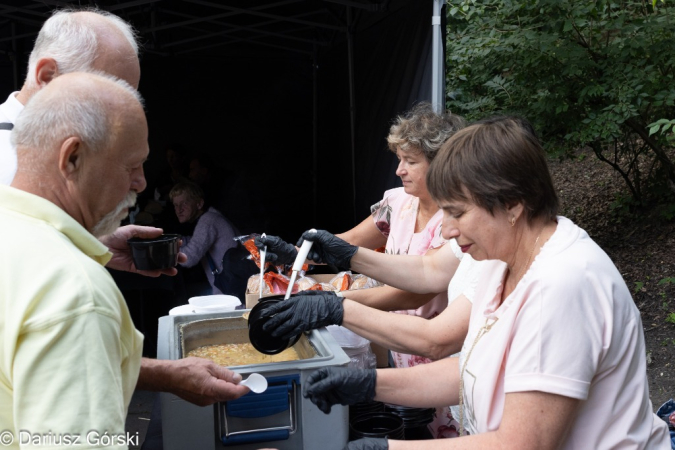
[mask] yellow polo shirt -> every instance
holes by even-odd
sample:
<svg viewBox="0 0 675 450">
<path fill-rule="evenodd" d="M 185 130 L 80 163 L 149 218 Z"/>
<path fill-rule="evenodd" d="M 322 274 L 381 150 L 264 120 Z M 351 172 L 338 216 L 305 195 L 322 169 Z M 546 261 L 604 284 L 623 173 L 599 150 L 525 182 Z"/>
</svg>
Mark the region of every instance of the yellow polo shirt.
<svg viewBox="0 0 675 450">
<path fill-rule="evenodd" d="M 139 375 L 143 336 L 134 327 L 124 298 L 104 266 L 111 256 L 106 247 L 61 209 L 43 198 L 6 186 L 0 186 L 0 236 L 2 240 L 0 263 L 0 448 L 94 448 L 127 449 L 124 431 L 127 409 Z"/>
</svg>

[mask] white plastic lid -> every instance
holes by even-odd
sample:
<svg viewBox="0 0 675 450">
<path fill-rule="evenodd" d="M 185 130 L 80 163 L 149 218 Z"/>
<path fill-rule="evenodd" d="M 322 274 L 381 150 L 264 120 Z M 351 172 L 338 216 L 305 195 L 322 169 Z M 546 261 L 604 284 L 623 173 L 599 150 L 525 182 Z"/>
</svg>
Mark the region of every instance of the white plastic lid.
<svg viewBox="0 0 675 450">
<path fill-rule="evenodd" d="M 344 349 L 348 348 L 352 349 L 366 347 L 371 343 L 368 339 L 364 338 L 348 329 L 344 327 L 335 325 L 331 325 L 326 327 L 339 346 Z"/>
<path fill-rule="evenodd" d="M 212 295 L 206 296 L 193 297 L 189 299 L 189 305 L 191 306 L 195 313 L 208 313 L 233 311 L 237 306 L 241 305 L 241 301 L 237 297 L 229 295 Z"/>
<path fill-rule="evenodd" d="M 182 315 L 193 314 L 194 312 L 194 308 L 192 305 L 186 304 L 185 305 L 181 305 L 173 308 L 169 311 L 169 315 L 173 316 Z"/>
</svg>

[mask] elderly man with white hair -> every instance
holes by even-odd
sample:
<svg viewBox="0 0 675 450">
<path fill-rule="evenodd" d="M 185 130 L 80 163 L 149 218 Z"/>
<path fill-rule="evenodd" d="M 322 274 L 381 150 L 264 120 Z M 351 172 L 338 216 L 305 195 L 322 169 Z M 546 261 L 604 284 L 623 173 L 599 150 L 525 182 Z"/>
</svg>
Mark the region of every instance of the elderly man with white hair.
<svg viewBox="0 0 675 450">
<path fill-rule="evenodd" d="M 0 186 L 7 185 L 25 172 L 37 170 L 45 162 L 39 157 L 28 159 L 17 169 L 17 154 L 14 146 L 10 141 L 10 133 L 20 113 L 33 97 L 62 75 L 76 71 L 106 73 L 125 81 L 135 91 L 140 81 L 140 65 L 138 59 L 138 46 L 133 28 L 126 22 L 113 14 L 96 9 L 57 11 L 45 22 L 39 33 L 29 60 L 28 76 L 21 90 L 10 95 L 5 103 L 0 106 Z M 143 358 L 137 388 L 154 391 L 167 391 L 198 405 L 204 405 L 235 398 L 240 390 L 230 382 L 238 382 L 241 378 L 207 360 L 192 358 L 174 361 L 165 361 Z M 126 240 L 132 237 L 155 237 L 162 233 L 162 229 L 130 225 L 115 229 L 119 224 L 116 211 L 109 210 L 110 216 L 99 222 L 91 230 L 113 255 L 106 259 L 108 268 L 138 273 L 149 276 L 176 275 L 176 268 L 148 271 L 135 269 Z M 98 183 L 90 187 L 101 194 L 96 206 L 105 209 L 110 205 L 104 202 L 111 185 L 101 182 L 117 183 L 115 168 L 119 163 L 110 160 L 107 171 L 99 174 Z M 120 214 L 126 214 L 126 209 L 134 195 L 131 189 L 127 203 L 120 205 Z M 186 262 L 186 257 L 181 252 L 178 262 Z M 34 128 L 39 129 L 46 125 L 34 123 Z"/>
<path fill-rule="evenodd" d="M 95 9 L 82 10 L 63 10 L 55 12 L 44 24 L 39 33 L 29 59 L 28 74 L 21 90 L 10 94 L 6 101 L 0 107 L 0 185 L 9 185 L 14 177 L 17 166 L 16 149 L 11 145 L 9 137 L 16 119 L 26 103 L 41 89 L 60 75 L 77 71 L 88 72 L 101 71 L 122 79 L 137 90 L 140 80 L 139 49 L 134 30 L 128 23 L 113 14 Z M 162 274 L 176 275 L 176 268 L 150 271 L 139 271 L 134 266 L 126 242 L 130 237 L 157 237 L 163 230 L 150 227 L 126 226 L 110 232 L 99 239 L 114 253 L 108 267 L 113 269 L 134 272 L 156 277 Z"/>
<path fill-rule="evenodd" d="M 76 440 L 84 449 L 93 447 L 97 435 L 120 436 L 114 448 L 127 448 L 123 437 L 127 408 L 137 381 L 141 362 L 142 336 L 134 327 L 123 297 L 104 266 L 112 254 L 95 236 L 116 229 L 134 202 L 135 195 L 146 187 L 142 164 L 148 156 L 147 125 L 139 94 L 124 81 L 105 75 L 71 73 L 59 77 L 35 95 L 18 117 L 12 135 L 12 142 L 17 147 L 18 169 L 11 186 L 0 186 L 0 234 L 6 237 L 0 264 L 0 334 L 0 430 L 8 430 L 15 439 L 9 448 L 19 448 L 18 441 L 29 440 L 33 445 L 57 447 Z M 223 368 L 223 377 L 232 398 L 245 394 L 249 389 L 232 383 L 235 374 Z"/>
</svg>

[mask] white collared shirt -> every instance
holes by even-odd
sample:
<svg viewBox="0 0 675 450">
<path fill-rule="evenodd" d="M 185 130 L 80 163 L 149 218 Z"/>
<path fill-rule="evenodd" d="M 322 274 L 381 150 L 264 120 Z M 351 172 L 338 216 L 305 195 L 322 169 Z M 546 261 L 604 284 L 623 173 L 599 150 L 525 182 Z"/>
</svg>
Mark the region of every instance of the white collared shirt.
<svg viewBox="0 0 675 450">
<path fill-rule="evenodd" d="M 12 181 L 15 175 L 17 168 L 17 157 L 15 148 L 10 144 L 10 137 L 11 131 L 7 130 L 0 130 L 0 185 L 9 185 Z M 5 122 L 14 124 L 19 114 L 25 107 L 16 98 L 18 91 L 10 94 L 5 103 L 0 106 L 0 123 Z"/>
</svg>

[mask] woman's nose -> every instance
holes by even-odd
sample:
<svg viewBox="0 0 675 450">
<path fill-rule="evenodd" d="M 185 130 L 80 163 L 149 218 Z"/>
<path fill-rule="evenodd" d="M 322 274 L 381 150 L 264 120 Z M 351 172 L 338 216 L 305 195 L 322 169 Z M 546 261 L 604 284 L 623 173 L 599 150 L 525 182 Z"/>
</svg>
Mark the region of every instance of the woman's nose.
<svg viewBox="0 0 675 450">
<path fill-rule="evenodd" d="M 459 233 L 457 229 L 453 227 L 445 226 L 445 224 L 442 224 L 441 234 L 443 238 L 447 240 L 452 239 L 458 237 L 460 233 Z"/>
<path fill-rule="evenodd" d="M 456 220 L 450 217 L 445 216 L 442 222 L 441 233 L 442 237 L 447 240 L 458 237 L 460 234 L 458 229 L 456 225 Z"/>
</svg>

